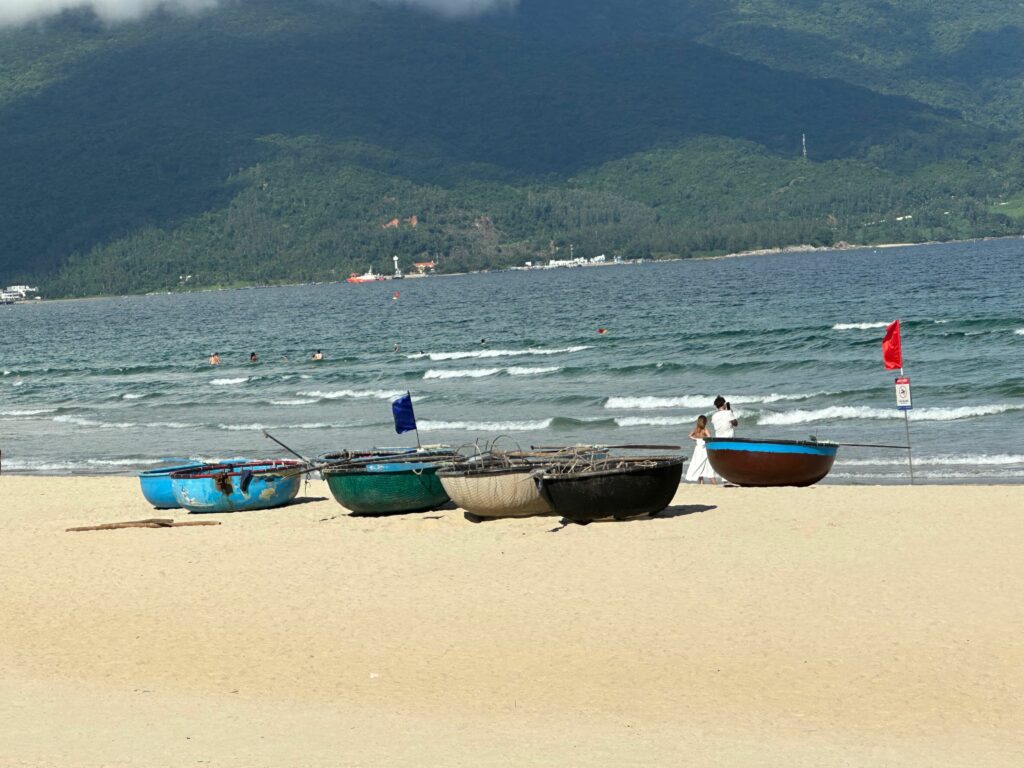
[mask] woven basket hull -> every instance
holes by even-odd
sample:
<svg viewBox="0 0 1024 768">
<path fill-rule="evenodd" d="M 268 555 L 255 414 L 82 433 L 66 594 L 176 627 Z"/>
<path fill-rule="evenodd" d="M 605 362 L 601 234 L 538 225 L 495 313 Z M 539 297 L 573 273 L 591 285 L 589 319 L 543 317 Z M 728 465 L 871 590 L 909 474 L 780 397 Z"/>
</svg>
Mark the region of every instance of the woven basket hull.
<svg viewBox="0 0 1024 768">
<path fill-rule="evenodd" d="M 440 481 L 454 503 L 466 511 L 481 517 L 493 518 L 518 517 L 551 514 L 551 507 L 541 495 L 531 474 L 534 468 L 515 468 L 486 471 L 441 473 Z"/>
</svg>

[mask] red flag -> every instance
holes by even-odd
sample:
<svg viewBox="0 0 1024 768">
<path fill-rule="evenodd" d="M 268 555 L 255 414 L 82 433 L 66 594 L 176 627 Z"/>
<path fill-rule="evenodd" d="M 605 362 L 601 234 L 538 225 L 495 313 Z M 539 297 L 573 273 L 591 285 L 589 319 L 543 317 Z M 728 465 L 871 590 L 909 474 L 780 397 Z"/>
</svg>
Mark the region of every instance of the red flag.
<svg viewBox="0 0 1024 768">
<path fill-rule="evenodd" d="M 886 369 L 899 369 L 903 368 L 900 333 L 900 321 L 896 320 L 888 326 L 882 344 L 883 361 Z"/>
</svg>

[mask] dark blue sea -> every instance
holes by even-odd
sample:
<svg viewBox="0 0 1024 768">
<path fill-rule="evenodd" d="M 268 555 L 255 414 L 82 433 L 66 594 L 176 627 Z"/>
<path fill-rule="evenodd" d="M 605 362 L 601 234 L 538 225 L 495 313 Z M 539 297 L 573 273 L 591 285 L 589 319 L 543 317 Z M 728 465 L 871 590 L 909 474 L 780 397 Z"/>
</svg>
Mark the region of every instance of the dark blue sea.
<svg viewBox="0 0 1024 768">
<path fill-rule="evenodd" d="M 882 367 L 880 344 L 887 323 L 901 318 L 905 366 L 914 391 L 910 425 L 917 480 L 928 482 L 1021 482 L 1024 478 L 1024 239 L 427 278 L 359 285 L 329 284 L 71 301 L 42 301 L 0 308 L 0 443 L 4 473 L 131 473 L 170 458 L 270 457 L 283 453 L 260 433 L 263 428 L 306 456 L 344 448 L 416 444 L 414 436 L 393 433 L 389 399 L 410 390 L 424 443 L 466 444 L 500 438 L 503 445 L 673 443 L 690 447 L 685 435 L 718 393 L 730 399 L 740 422 L 739 435 L 902 445 L 906 439 L 903 414 L 895 408 L 893 373 Z M 906 451 L 843 447 L 829 483 L 906 482 Z M 206 358 L 216 350 L 224 362 L 212 368 Z M 324 362 L 309 360 L 314 350 L 323 349 Z"/>
</svg>

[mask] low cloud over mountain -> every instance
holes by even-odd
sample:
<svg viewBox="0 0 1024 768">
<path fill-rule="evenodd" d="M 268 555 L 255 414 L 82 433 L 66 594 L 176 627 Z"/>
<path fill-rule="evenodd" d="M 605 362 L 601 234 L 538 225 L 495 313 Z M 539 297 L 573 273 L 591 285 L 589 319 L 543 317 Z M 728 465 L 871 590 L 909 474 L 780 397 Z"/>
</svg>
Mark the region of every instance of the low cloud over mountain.
<svg viewBox="0 0 1024 768">
<path fill-rule="evenodd" d="M 68 10 L 82 8 L 92 8 L 98 16 L 106 21 L 113 22 L 138 18 L 158 8 L 188 12 L 207 9 L 217 5 L 225 0 L 0 0 L 0 26 L 18 25 Z M 475 15 L 491 10 L 513 7 L 518 0 L 375 0 L 384 4 L 424 8 L 447 16 Z"/>
</svg>

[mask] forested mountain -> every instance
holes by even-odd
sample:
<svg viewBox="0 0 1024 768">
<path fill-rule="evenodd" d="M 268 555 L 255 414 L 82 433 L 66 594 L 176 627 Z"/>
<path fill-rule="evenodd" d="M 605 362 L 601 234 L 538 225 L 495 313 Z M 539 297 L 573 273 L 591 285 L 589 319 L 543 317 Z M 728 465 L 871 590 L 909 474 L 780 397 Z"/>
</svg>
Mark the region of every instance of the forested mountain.
<svg viewBox="0 0 1024 768">
<path fill-rule="evenodd" d="M 908 241 L 1011 234 L 1024 232 L 1023 14 L 1016 0 L 987 0 L 965 7 L 950 0 L 679 0 L 526 0 L 481 16 L 437 15 L 416 6 L 353 0 L 239 0 L 199 14 L 159 12 L 136 21 L 106 23 L 86 8 L 0 31 L 0 282 L 38 281 L 47 295 L 86 295 L 246 283 L 337 279 L 351 272 L 429 257 L 449 271 L 496 266 L 549 255 L 572 242 L 581 255 L 688 256 L 801 243 Z M 801 156 L 801 134 L 807 135 L 808 159 Z"/>
</svg>

